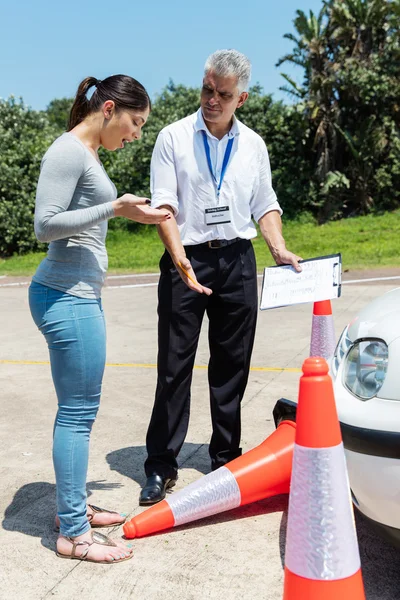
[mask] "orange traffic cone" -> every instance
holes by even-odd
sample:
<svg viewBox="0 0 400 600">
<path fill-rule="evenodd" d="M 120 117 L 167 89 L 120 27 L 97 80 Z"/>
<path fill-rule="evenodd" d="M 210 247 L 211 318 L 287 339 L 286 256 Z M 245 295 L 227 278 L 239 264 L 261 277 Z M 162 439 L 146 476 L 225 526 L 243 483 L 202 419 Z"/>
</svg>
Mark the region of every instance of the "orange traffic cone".
<svg viewBox="0 0 400 600">
<path fill-rule="evenodd" d="M 297 411 L 297 425 L 289 503 L 285 561 L 284 600 L 365 600 L 358 546 L 351 502 L 343 445 L 333 392 L 332 382 L 328 374 L 328 366 L 324 358 L 308 358 L 303 365 L 303 375 L 300 380 L 299 400 Z"/>
<path fill-rule="evenodd" d="M 312 322 L 312 327 L 310 351 L 310 357 L 318 356 L 328 360 L 333 356 L 336 345 L 332 311 L 330 299 L 325 301 L 314 302 Z"/>
<path fill-rule="evenodd" d="M 222 467 L 210 473 L 136 516 L 123 526 L 124 533 L 127 538 L 140 537 L 209 516 L 275 495 L 289 492 L 291 469 L 296 423 L 284 420 L 278 427 L 263 443 Z"/>
</svg>

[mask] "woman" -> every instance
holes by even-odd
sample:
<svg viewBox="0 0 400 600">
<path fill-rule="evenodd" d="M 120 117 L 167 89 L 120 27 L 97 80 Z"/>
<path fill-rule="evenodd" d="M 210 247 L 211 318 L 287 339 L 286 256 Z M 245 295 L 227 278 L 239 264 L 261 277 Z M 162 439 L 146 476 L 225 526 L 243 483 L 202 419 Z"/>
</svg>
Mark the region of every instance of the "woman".
<svg viewBox="0 0 400 600">
<path fill-rule="evenodd" d="M 80 83 L 71 111 L 68 130 L 53 143 L 43 158 L 37 190 L 35 216 L 35 234 L 41 242 L 50 242 L 47 256 L 38 267 L 29 290 L 30 307 L 34 321 L 45 337 L 49 348 L 52 376 L 58 399 L 58 408 L 53 435 L 53 459 L 56 477 L 57 503 L 56 527 L 60 530 L 57 545 L 57 556 L 95 562 L 115 563 L 132 557 L 132 549 L 121 543 L 115 544 L 106 536 L 92 532 L 92 528 L 123 523 L 123 515 L 86 504 L 86 481 L 90 432 L 98 410 L 105 362 L 105 325 L 100 296 L 107 265 L 105 242 L 108 220 L 119 215 L 141 223 L 158 224 L 171 217 L 167 210 L 150 209 L 149 200 L 126 194 L 119 198 L 98 157 L 99 147 L 115 150 L 141 137 L 141 130 L 148 117 L 151 106 L 147 92 L 139 82 L 128 76 L 116 75 L 100 81 L 90 76 Z M 92 87 L 93 92 L 89 100 L 88 92 Z"/>
</svg>

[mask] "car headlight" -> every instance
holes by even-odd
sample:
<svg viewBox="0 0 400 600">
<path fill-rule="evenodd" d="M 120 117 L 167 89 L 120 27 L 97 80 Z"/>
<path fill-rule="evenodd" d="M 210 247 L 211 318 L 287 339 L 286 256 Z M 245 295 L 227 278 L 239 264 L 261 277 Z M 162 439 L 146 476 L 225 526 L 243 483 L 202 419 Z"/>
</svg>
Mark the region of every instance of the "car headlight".
<svg viewBox="0 0 400 600">
<path fill-rule="evenodd" d="M 380 390 L 384 382 L 388 366 L 388 346 L 384 341 L 371 339 L 356 342 L 350 349 L 345 358 L 343 373 L 343 382 L 346 388 L 353 394 L 359 398 L 365 400 L 373 398 Z"/>
<path fill-rule="evenodd" d="M 348 326 L 346 326 L 341 335 L 335 350 L 331 365 L 331 369 L 334 377 L 336 377 L 338 369 L 341 363 L 343 358 L 346 354 L 352 343 L 348 335 Z"/>
</svg>

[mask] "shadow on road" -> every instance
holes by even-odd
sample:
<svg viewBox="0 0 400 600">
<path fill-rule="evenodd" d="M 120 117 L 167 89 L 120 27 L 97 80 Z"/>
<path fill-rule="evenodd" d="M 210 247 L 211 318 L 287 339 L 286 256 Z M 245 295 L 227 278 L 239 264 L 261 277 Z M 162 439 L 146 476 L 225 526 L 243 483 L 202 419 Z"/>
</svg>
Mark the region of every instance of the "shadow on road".
<svg viewBox="0 0 400 600">
<path fill-rule="evenodd" d="M 146 479 L 144 471 L 144 464 L 147 454 L 145 446 L 132 446 L 113 451 L 106 455 L 106 459 L 111 469 L 116 471 L 122 475 L 131 479 L 138 483 L 142 487 Z M 184 443 L 178 458 L 179 468 L 192 468 L 198 471 L 202 474 L 207 474 L 210 470 L 210 459 L 208 453 L 208 445 L 204 444 Z"/>
<path fill-rule="evenodd" d="M 54 517 L 56 513 L 56 500 L 55 485 L 47 482 L 34 482 L 22 486 L 15 494 L 12 501 L 6 509 L 2 523 L 3 529 L 9 531 L 17 531 L 27 535 L 41 538 L 42 545 L 48 549 L 55 550 L 55 543 L 58 534 L 54 530 Z M 95 490 L 103 490 L 114 489 L 121 486 L 121 484 L 102 481 L 87 482 L 87 493 L 88 499 Z"/>
</svg>

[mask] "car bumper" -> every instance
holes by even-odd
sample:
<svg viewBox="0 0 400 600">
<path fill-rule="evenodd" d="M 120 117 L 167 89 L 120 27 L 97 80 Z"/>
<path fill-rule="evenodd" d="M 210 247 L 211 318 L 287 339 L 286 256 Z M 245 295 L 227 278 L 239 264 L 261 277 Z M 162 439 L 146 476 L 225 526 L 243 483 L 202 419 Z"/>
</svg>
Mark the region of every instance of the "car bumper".
<svg viewBox="0 0 400 600">
<path fill-rule="evenodd" d="M 363 514 L 363 516 L 369 524 L 372 529 L 376 531 L 379 536 L 398 548 L 400 549 L 400 529 L 395 528 L 384 524 L 374 520 L 370 518 Z"/>
<path fill-rule="evenodd" d="M 380 431 L 373 429 L 359 427 L 340 422 L 341 429 L 344 447 L 348 450 L 366 455 L 374 456 L 382 458 L 396 459 L 400 459 L 400 432 L 386 431 Z"/>
</svg>

